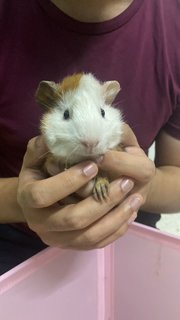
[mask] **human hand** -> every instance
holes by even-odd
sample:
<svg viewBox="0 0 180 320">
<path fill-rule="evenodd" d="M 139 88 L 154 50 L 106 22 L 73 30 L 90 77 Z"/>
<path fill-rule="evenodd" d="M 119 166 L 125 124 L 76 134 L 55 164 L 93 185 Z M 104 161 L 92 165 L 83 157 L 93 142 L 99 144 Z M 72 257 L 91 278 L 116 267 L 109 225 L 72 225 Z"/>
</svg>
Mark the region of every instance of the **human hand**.
<svg viewBox="0 0 180 320">
<path fill-rule="evenodd" d="M 133 132 L 126 123 L 124 126 L 124 133 L 122 139 L 122 143 L 124 147 L 124 151 L 120 151 L 112 150 L 108 151 L 104 156 L 96 160 L 100 170 L 101 169 L 106 172 L 111 181 L 118 178 L 123 177 L 129 177 L 133 181 L 135 185 L 132 191 L 142 195 L 145 204 L 147 200 L 148 196 L 151 192 L 151 185 L 156 172 L 154 162 L 150 160 L 142 149 L 141 149 Z"/>
<path fill-rule="evenodd" d="M 72 203 L 68 205 L 63 205 L 61 201 L 73 193 L 88 182 L 97 174 L 98 170 L 97 165 L 92 162 L 84 162 L 73 167 L 50 178 L 46 178 L 41 170 L 43 162 L 43 156 L 47 151 L 42 138 L 41 137 L 31 139 L 28 145 L 19 177 L 18 196 L 18 202 L 23 212 L 26 221 L 29 227 L 38 234 L 42 241 L 48 245 L 53 246 L 86 250 L 88 249 L 99 248 L 107 245 L 121 236 L 127 231 L 129 223 L 128 221 L 134 219 L 134 214 L 143 202 L 141 195 L 135 194 L 127 196 L 133 186 L 133 182 L 126 179 L 117 179 L 111 183 L 109 197 L 107 201 L 102 203 L 98 202 L 91 196 L 76 203 Z M 126 197 L 125 201 L 122 200 Z"/>
</svg>

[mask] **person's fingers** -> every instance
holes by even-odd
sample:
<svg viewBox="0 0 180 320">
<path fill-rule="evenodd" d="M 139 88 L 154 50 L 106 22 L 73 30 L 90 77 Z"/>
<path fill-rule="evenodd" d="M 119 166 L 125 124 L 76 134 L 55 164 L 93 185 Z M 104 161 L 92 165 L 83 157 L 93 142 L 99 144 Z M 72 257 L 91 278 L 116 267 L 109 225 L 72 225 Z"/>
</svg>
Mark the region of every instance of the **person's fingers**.
<svg viewBox="0 0 180 320">
<path fill-rule="evenodd" d="M 96 245 L 96 249 L 98 249 L 103 248 L 112 243 L 124 235 L 127 231 L 129 226 L 126 220 L 123 225 L 121 225 L 119 229 L 115 232 L 98 243 Z"/>
<path fill-rule="evenodd" d="M 72 167 L 71 168 L 56 175 L 47 179 L 35 180 L 34 175 L 34 171 L 31 175 L 29 170 L 24 168 L 21 172 L 20 177 L 19 191 L 24 202 L 27 206 L 35 208 L 40 208 L 47 207 L 68 196 L 76 191 L 84 185 L 97 174 L 98 170 L 97 165 L 91 162 L 84 162 Z"/>
<path fill-rule="evenodd" d="M 135 180 L 143 182 L 149 181 L 149 180 L 155 173 L 155 166 L 153 162 L 146 156 L 143 150 L 137 147 L 129 147 L 128 149 L 127 147 L 127 152 L 111 151 L 106 152 L 106 154 L 97 161 L 99 168 L 110 173 L 112 177 L 113 176 L 116 177 L 125 176 L 130 177 Z"/>
<path fill-rule="evenodd" d="M 129 146 L 135 146 L 139 147 L 139 145 L 136 137 L 134 133 L 131 128 L 130 128 L 128 124 L 124 123 L 123 124 L 123 131 L 121 139 L 121 143 L 122 143 L 124 147 Z"/>
<path fill-rule="evenodd" d="M 23 168 L 36 168 L 40 166 L 43 163 L 46 156 L 48 152 L 48 149 L 45 143 L 43 136 L 39 136 L 32 138 L 28 143 L 26 152 L 24 156 L 23 163 Z"/>
<path fill-rule="evenodd" d="M 28 143 L 26 152 L 24 156 L 22 167 L 19 175 L 20 179 L 20 181 L 22 180 L 24 185 L 30 182 L 30 183 L 36 180 L 40 180 L 45 178 L 45 174 L 43 170 L 42 169 L 47 153 L 48 155 L 48 150 L 46 144 L 45 144 L 43 136 L 39 136 L 32 138 Z"/>
<path fill-rule="evenodd" d="M 110 243 L 115 240 L 126 232 L 128 227 L 128 222 L 131 217 L 134 213 L 134 211 L 137 211 L 143 202 L 143 198 L 138 194 L 134 194 L 129 197 L 122 203 L 118 206 L 113 209 L 106 215 L 101 218 L 95 223 L 81 230 L 77 230 L 64 232 L 50 232 L 46 234 L 40 233 L 41 237 L 45 243 L 55 246 L 66 248 L 71 248 L 83 250 L 98 248 Z"/>
<path fill-rule="evenodd" d="M 96 248 L 101 248 L 105 247 L 110 244 L 112 243 L 118 239 L 125 234 L 128 229 L 129 225 L 133 222 L 134 222 L 137 217 L 137 212 L 133 212 L 131 216 L 128 221 L 126 220 L 120 227 L 117 231 L 112 234 L 101 241 L 97 244 L 96 243 Z"/>
<path fill-rule="evenodd" d="M 103 201 L 104 202 L 97 201 L 91 196 L 75 204 L 64 206 L 54 206 L 42 209 L 43 210 L 35 209 L 33 211 L 33 213 L 30 212 L 30 216 L 31 229 L 37 232 L 44 231 L 61 231 L 78 230 L 83 229 L 87 227 L 93 223 L 98 220 L 107 213 L 114 207 L 119 204 L 132 189 L 134 184 L 131 180 L 121 179 L 112 182 L 110 186 L 109 196 L 107 200 Z"/>
<path fill-rule="evenodd" d="M 155 168 L 154 164 L 146 155 L 144 151 L 140 148 L 138 143 L 136 137 L 131 129 L 128 125 L 124 123 L 123 126 L 122 143 L 124 147 L 122 151 L 115 150 L 111 150 L 107 151 L 104 155 L 97 159 L 96 158 L 96 162 L 100 169 L 107 172 L 112 180 L 119 176 L 126 176 L 138 181 L 143 182 L 149 181 L 155 172 Z"/>
<path fill-rule="evenodd" d="M 133 194 L 126 199 L 119 205 L 115 208 L 111 210 L 108 214 L 104 216 L 87 230 L 82 231 L 81 236 L 76 239 L 73 239 L 73 243 L 75 242 L 78 246 L 78 241 L 84 245 L 86 249 L 90 246 L 91 248 L 95 246 L 96 247 L 100 246 L 104 240 L 109 238 L 110 242 L 109 243 L 115 240 L 118 232 L 119 237 L 124 234 L 127 229 L 128 221 L 134 212 L 138 210 L 143 203 L 143 198 L 138 194 Z"/>
</svg>

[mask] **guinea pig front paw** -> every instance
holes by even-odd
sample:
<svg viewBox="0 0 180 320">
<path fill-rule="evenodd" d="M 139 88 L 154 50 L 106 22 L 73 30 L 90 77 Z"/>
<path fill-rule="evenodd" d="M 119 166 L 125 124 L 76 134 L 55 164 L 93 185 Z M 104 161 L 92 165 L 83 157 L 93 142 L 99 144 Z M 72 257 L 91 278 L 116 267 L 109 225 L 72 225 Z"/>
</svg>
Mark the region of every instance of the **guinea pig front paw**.
<svg viewBox="0 0 180 320">
<path fill-rule="evenodd" d="M 95 180 L 95 182 L 93 190 L 93 197 L 98 201 L 103 201 L 107 199 L 108 198 L 109 190 L 109 181 L 107 177 L 103 177 L 97 176 Z"/>
</svg>

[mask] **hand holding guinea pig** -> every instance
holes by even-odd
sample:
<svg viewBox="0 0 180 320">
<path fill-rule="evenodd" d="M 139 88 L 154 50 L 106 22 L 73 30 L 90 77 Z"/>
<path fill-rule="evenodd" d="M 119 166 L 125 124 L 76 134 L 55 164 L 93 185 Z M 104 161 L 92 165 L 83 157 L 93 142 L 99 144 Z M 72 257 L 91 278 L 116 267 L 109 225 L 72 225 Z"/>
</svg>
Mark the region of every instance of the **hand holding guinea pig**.
<svg viewBox="0 0 180 320">
<path fill-rule="evenodd" d="M 86 184 L 97 175 L 98 169 L 96 164 L 90 161 L 82 162 L 52 177 L 46 178 L 42 170 L 43 156 L 47 151 L 44 141 L 42 137 L 31 139 L 28 145 L 19 177 L 18 194 L 18 202 L 23 212 L 25 221 L 32 230 L 37 233 L 44 243 L 48 245 L 64 248 L 70 248 L 82 250 L 86 250 L 104 247 L 120 237 L 127 231 L 130 222 L 134 220 L 138 209 L 143 204 L 143 199 L 141 195 L 137 193 L 128 196 L 134 185 L 132 180 L 124 178 L 114 180 L 110 185 L 109 196 L 107 200 L 103 202 L 97 201 L 91 196 L 76 203 L 63 205 L 61 201 L 75 192 Z"/>
<path fill-rule="evenodd" d="M 151 202 L 151 194 L 154 192 L 153 185 L 154 178 L 156 178 L 156 169 L 153 161 L 149 159 L 145 153 L 140 147 L 135 136 L 130 127 L 126 123 L 123 126 L 123 133 L 121 139 L 124 146 L 124 152 L 119 152 L 115 150 L 110 150 L 106 152 L 104 156 L 100 157 L 98 163 L 98 167 L 102 170 L 109 173 L 108 174 L 111 180 L 113 180 L 123 176 L 129 177 L 134 183 L 133 193 L 136 192 L 142 196 L 144 200 L 142 209 L 145 211 L 149 211 L 149 206 Z"/>
</svg>

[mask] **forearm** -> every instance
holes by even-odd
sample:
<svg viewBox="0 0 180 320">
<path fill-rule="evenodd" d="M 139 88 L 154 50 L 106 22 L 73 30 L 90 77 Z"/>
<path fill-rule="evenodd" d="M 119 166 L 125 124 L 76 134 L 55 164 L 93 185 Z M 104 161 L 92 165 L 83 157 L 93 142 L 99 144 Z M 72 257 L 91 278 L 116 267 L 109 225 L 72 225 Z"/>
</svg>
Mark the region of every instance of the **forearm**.
<svg viewBox="0 0 180 320">
<path fill-rule="evenodd" d="M 172 166 L 163 166 L 156 169 L 156 173 L 150 187 L 150 191 L 148 195 L 147 201 L 143 207 L 143 210 L 150 212 L 157 213 L 165 213 L 180 212 L 180 168 Z"/>
<path fill-rule="evenodd" d="M 17 194 L 18 178 L 1 178 L 0 181 L 0 223 L 12 223 L 25 222 L 24 217 L 20 208 L 20 207 L 17 202 Z"/>
</svg>

